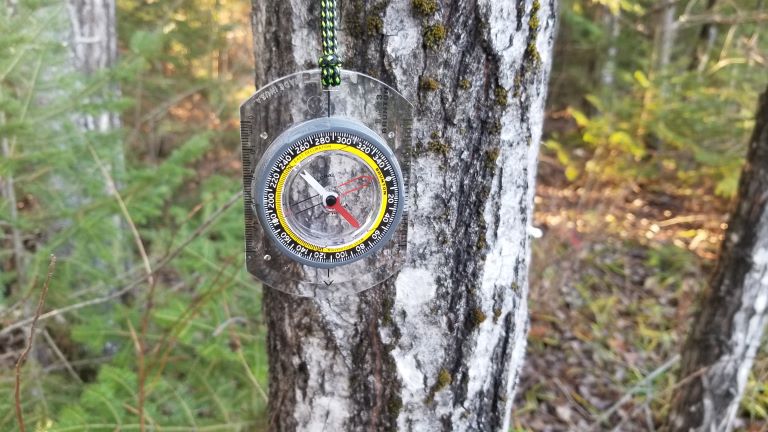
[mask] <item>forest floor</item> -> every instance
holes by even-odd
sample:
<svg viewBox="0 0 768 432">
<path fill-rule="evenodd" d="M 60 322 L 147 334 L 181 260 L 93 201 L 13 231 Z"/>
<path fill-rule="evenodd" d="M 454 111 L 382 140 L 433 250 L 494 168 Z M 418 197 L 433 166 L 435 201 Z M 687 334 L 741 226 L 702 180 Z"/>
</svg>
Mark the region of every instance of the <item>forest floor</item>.
<svg viewBox="0 0 768 432">
<path fill-rule="evenodd" d="M 530 298 L 531 322 L 526 361 L 513 413 L 513 430 L 550 431 L 655 431 L 661 423 L 677 378 L 678 353 L 686 334 L 699 294 L 707 284 L 726 226 L 729 203 L 708 191 L 666 189 L 662 186 L 571 184 L 562 177 L 562 168 L 544 156 L 540 168 L 536 199 L 535 225 L 544 231 L 544 235 L 534 243 Z M 764 351 L 757 360 L 743 401 L 739 430 L 768 431 L 768 356 Z"/>
</svg>

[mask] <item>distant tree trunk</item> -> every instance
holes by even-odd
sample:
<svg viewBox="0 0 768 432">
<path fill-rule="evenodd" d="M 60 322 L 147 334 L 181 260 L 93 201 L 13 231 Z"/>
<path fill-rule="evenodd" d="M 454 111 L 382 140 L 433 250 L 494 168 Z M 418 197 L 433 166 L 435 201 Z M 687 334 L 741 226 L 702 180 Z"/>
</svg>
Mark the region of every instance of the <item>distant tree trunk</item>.
<svg viewBox="0 0 768 432">
<path fill-rule="evenodd" d="M 727 431 L 732 429 L 742 394 L 768 318 L 768 91 L 761 96 L 754 132 L 750 142 L 747 158 L 740 182 L 738 204 L 731 217 L 716 270 L 702 302 L 683 350 L 680 381 L 686 383 L 677 389 L 669 419 L 670 431 Z"/>
<path fill-rule="evenodd" d="M 264 312 L 267 320 L 270 373 L 270 430 L 379 431 L 506 430 L 523 357 L 528 324 L 527 293 L 530 244 L 527 230 L 531 217 L 536 165 L 555 27 L 555 1 L 442 0 L 435 3 L 393 0 L 344 2 L 340 17 L 342 58 L 345 67 L 370 74 L 394 86 L 415 104 L 415 153 L 412 165 L 409 261 L 398 276 L 360 295 L 319 300 L 296 298 L 271 289 L 264 289 Z M 268 2 L 252 0 L 257 87 L 296 70 L 316 67 L 319 50 L 318 21 L 319 1 L 297 0 Z"/>
<path fill-rule="evenodd" d="M 618 40 L 621 33 L 621 8 L 615 14 L 608 8 L 604 8 L 603 24 L 608 34 L 608 44 L 605 56 L 605 61 L 601 70 L 601 86 L 604 91 L 611 92 L 615 81 L 617 54 L 618 56 Z"/>
<path fill-rule="evenodd" d="M 677 33 L 676 16 L 676 1 L 667 1 L 662 7 L 659 13 L 656 35 L 656 51 L 657 55 L 656 62 L 656 70 L 662 72 L 666 69 L 670 62 L 673 49 Z"/>
<path fill-rule="evenodd" d="M 717 27 L 715 23 L 709 22 L 705 22 L 701 28 L 695 46 L 689 66 L 689 71 L 703 71 L 709 59 L 709 54 L 714 44 L 717 34 Z M 706 10 L 709 14 L 716 4 L 716 0 L 707 0 Z"/>
<path fill-rule="evenodd" d="M 68 0 L 67 5 L 71 26 L 70 44 L 73 68 L 87 78 L 101 71 L 112 68 L 116 65 L 118 56 L 117 43 L 115 0 Z M 98 112 L 73 112 L 73 119 L 84 133 L 102 135 L 118 130 L 121 126 L 119 112 L 103 109 Z M 124 179 L 125 165 L 122 141 L 116 138 L 99 141 L 98 149 L 111 176 L 119 187 Z M 130 262 L 128 241 L 125 235 L 125 224 L 118 215 L 114 215 L 112 223 L 115 227 L 114 236 L 104 241 L 112 241 L 113 256 L 108 260 L 120 271 L 124 271 Z M 117 84 L 108 84 L 98 92 L 81 102 L 98 105 L 120 97 L 120 90 Z M 88 200 L 78 191 L 70 191 L 75 205 L 82 205 Z M 68 188 L 65 181 L 56 186 L 62 188 Z M 105 185 L 105 193 L 110 194 L 109 187 Z M 93 165 L 93 161 L 86 161 L 89 166 Z"/>
</svg>

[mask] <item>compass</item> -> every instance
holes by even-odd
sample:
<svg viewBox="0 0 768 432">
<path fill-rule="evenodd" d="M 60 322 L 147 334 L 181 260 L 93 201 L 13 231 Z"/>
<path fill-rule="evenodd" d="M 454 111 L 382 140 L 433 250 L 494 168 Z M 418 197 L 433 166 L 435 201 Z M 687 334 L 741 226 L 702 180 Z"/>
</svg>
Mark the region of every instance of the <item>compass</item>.
<svg viewBox="0 0 768 432">
<path fill-rule="evenodd" d="M 389 278 L 405 265 L 408 254 L 408 193 L 413 136 L 413 107 L 400 93 L 377 79 L 354 71 L 341 70 L 341 84 L 329 91 L 323 83 L 324 71 L 316 69 L 294 73 L 278 79 L 258 90 L 240 107 L 245 241 L 245 261 L 247 269 L 266 286 L 291 294 L 310 297 L 357 293 L 376 285 Z"/>
<path fill-rule="evenodd" d="M 296 125 L 279 136 L 272 142 L 256 169 L 252 186 L 254 211 L 268 237 L 279 251 L 291 259 L 306 265 L 326 269 L 349 264 L 373 255 L 390 241 L 405 212 L 405 185 L 402 171 L 394 154 L 384 139 L 363 124 L 350 119 L 333 117 L 312 120 Z"/>
</svg>

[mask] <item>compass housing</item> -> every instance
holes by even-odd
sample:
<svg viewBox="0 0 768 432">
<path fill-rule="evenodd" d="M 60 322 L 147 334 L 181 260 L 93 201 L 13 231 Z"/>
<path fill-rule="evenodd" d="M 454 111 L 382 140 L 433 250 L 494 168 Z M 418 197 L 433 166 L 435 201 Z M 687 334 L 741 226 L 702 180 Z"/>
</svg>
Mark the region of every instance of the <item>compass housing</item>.
<svg viewBox="0 0 768 432">
<path fill-rule="evenodd" d="M 341 85 L 330 90 L 322 89 L 320 70 L 309 70 L 281 78 L 260 89 L 241 106 L 241 133 L 245 222 L 245 253 L 247 269 L 267 286 L 299 296 L 323 297 L 329 294 L 353 294 L 371 287 L 387 279 L 403 266 L 407 255 L 408 217 L 408 187 L 412 134 L 412 106 L 403 96 L 382 82 L 363 74 L 343 70 Z"/>
<path fill-rule="evenodd" d="M 397 159 L 384 140 L 366 126 L 354 120 L 332 117 L 311 120 L 286 131 L 272 143 L 257 167 L 252 186 L 254 197 L 254 211 L 268 237 L 282 253 L 305 265 L 328 269 L 352 263 L 375 253 L 390 241 L 402 219 L 405 207 L 404 178 Z M 327 194 L 318 193 L 303 177 L 308 175 L 325 185 Z M 352 216 L 351 222 L 342 217 L 335 208 L 339 205 Z"/>
</svg>

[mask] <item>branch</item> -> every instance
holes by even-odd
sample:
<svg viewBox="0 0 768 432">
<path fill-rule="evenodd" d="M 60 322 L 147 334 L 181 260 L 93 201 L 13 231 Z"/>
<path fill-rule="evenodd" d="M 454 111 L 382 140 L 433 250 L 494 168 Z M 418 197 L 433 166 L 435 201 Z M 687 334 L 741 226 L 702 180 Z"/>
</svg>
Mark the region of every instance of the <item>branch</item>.
<svg viewBox="0 0 768 432">
<path fill-rule="evenodd" d="M 755 23 L 768 22 L 768 13 L 752 13 L 748 14 L 737 14 L 729 16 L 718 14 L 682 15 L 677 22 L 677 26 L 680 28 L 696 26 L 704 24 L 719 24 L 732 25 L 748 23 Z"/>
<path fill-rule="evenodd" d="M 151 287 L 150 292 L 150 297 L 154 286 L 154 282 L 153 273 L 149 258 L 140 235 L 127 207 L 118 190 L 114 180 L 109 171 L 91 145 L 87 144 L 88 148 L 90 152 L 107 183 L 107 192 L 114 197 L 118 204 L 121 212 L 132 234 L 147 274 L 147 280 Z"/>
<path fill-rule="evenodd" d="M 27 344 L 25 349 L 20 356 L 15 367 L 15 407 L 16 415 L 19 426 L 20 432 L 26 432 L 21 405 L 21 368 L 27 357 L 32 347 L 37 322 L 40 316 L 55 268 L 56 262 L 55 254 L 51 256 L 48 268 L 48 273 L 41 292 L 35 314 L 32 320 Z"/>
<path fill-rule="evenodd" d="M 675 355 L 667 361 L 638 382 L 631 388 L 615 403 L 608 409 L 598 416 L 591 426 L 586 430 L 597 430 L 603 422 L 609 418 L 616 411 L 633 397 L 636 392 L 646 386 L 659 376 L 675 365 L 680 359 L 680 355 Z"/>
</svg>

